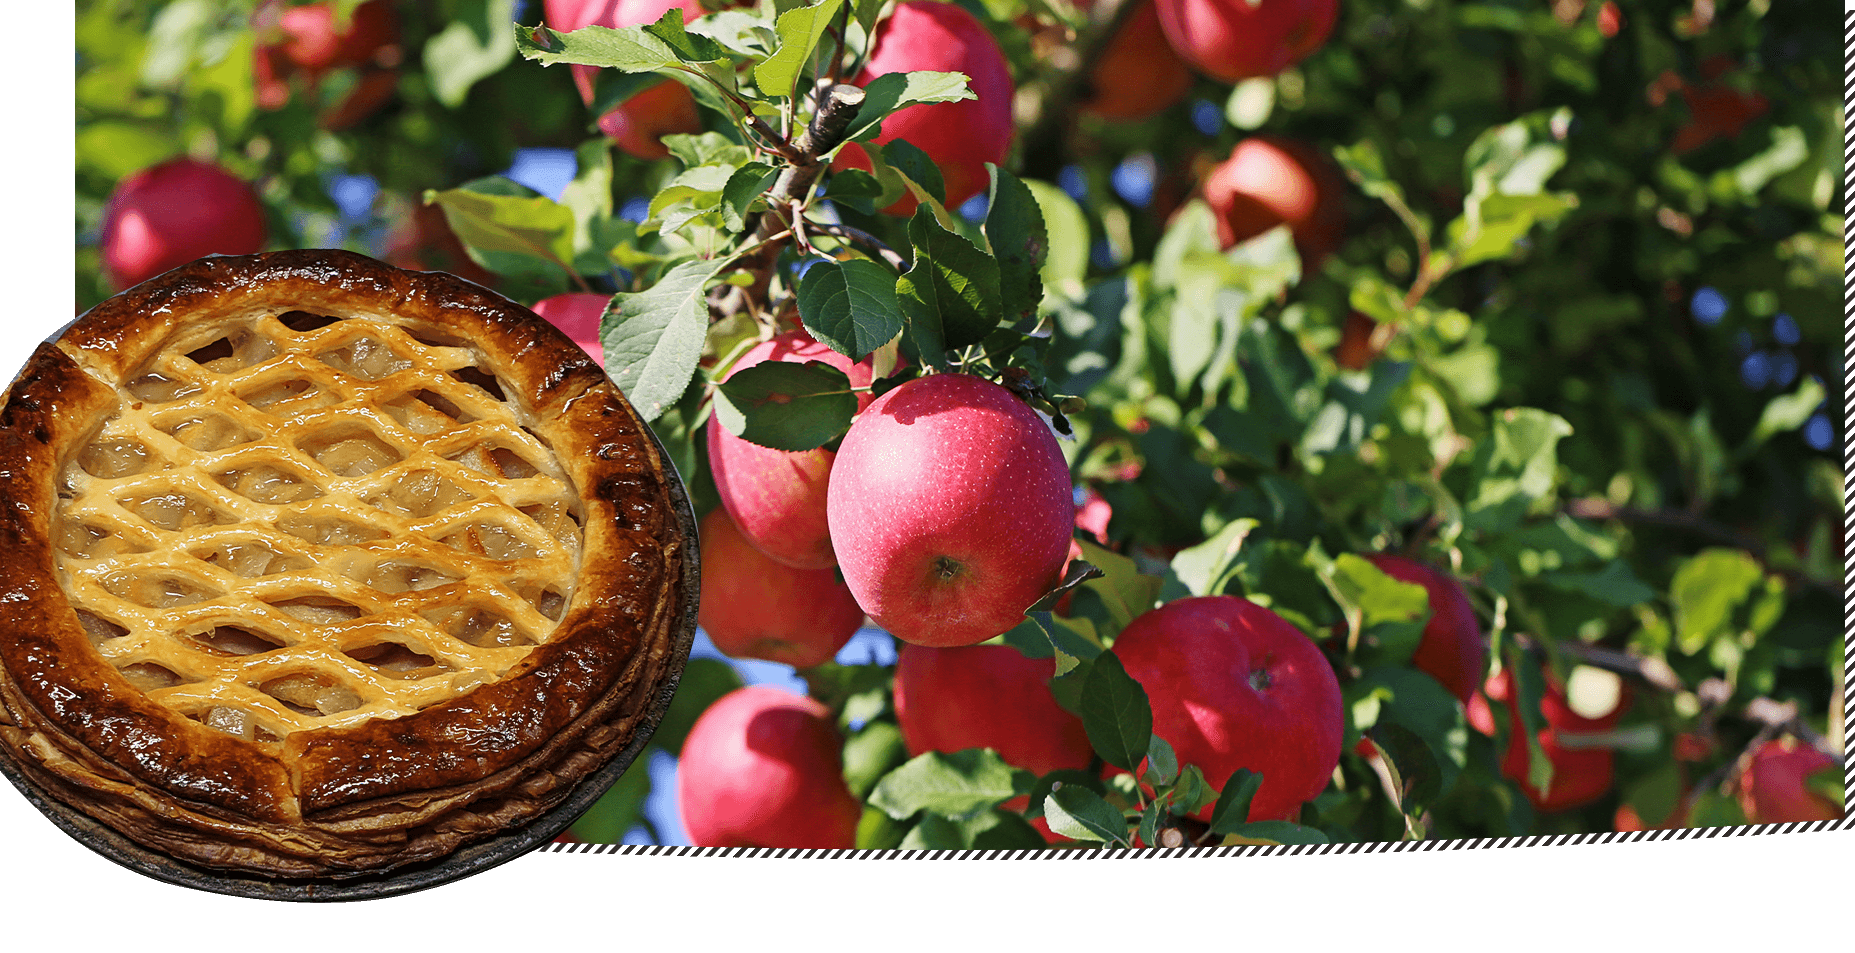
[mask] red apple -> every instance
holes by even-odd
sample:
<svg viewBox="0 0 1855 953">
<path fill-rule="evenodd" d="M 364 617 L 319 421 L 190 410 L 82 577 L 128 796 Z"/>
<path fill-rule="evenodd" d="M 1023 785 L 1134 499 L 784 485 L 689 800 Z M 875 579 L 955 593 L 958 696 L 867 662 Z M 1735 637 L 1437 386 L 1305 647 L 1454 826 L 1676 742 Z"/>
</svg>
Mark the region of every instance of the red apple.
<svg viewBox="0 0 1855 953">
<path fill-rule="evenodd" d="M 603 349 L 600 333 L 601 318 L 612 297 L 604 294 L 575 292 L 556 295 L 536 302 L 531 309 L 565 334 L 589 354 L 596 363 L 603 367 Z"/>
<path fill-rule="evenodd" d="M 670 154 L 661 141 L 664 135 L 701 132 L 702 127 L 695 100 L 686 87 L 673 80 L 667 79 L 625 100 L 598 120 L 599 128 L 623 150 L 641 159 L 658 160 Z M 686 24 L 707 13 L 698 0 L 545 0 L 543 17 L 550 28 L 567 33 L 590 25 L 618 28 L 656 23 L 671 8 L 681 8 Z M 574 65 L 571 73 L 585 103 L 593 104 L 597 67 Z"/>
<path fill-rule="evenodd" d="M 1041 775 L 1060 769 L 1086 769 L 1094 754 L 1080 718 L 1057 705 L 1048 686 L 1056 671 L 1054 658 L 1031 659 L 1006 644 L 940 648 L 904 644 L 899 651 L 895 685 L 895 709 L 904 740 L 911 756 L 930 751 L 950 753 L 970 748 L 992 748 L 1008 763 Z"/>
<path fill-rule="evenodd" d="M 1121 633 L 1111 649 L 1130 675 L 1144 687 L 1153 711 L 1153 732 L 1171 744 L 1181 765 L 1196 764 L 1213 785 L 1220 786 L 1240 767 L 1262 774 L 1263 781 L 1252 802 L 1248 820 L 1295 819 L 1302 804 L 1324 790 L 1339 759 L 1344 726 L 1342 699 L 1335 673 L 1314 643 L 1279 615 L 1246 599 L 1221 595 L 1180 599 L 1136 617 Z M 1208 818 L 1209 806 L 1199 816 Z"/>
<path fill-rule="evenodd" d="M 1089 76 L 1089 93 L 1080 104 L 1083 111 L 1108 120 L 1135 121 L 1151 117 L 1184 98 L 1193 84 L 1193 74 L 1164 37 L 1156 5 L 1148 0 L 1130 0 L 1141 4 L 1104 48 Z"/>
<path fill-rule="evenodd" d="M 1215 167 L 1203 182 L 1203 197 L 1214 213 L 1219 241 L 1226 249 L 1282 224 L 1289 225 L 1305 271 L 1311 271 L 1338 246 L 1345 228 L 1342 181 L 1328 160 L 1303 143 L 1272 136 L 1254 136 L 1238 143 L 1227 160 Z"/>
<path fill-rule="evenodd" d="M 1055 659 L 1029 659 L 1010 646 L 987 645 L 941 648 L 904 644 L 899 651 L 894 693 L 896 715 L 909 753 L 916 756 L 929 751 L 950 753 L 971 748 L 990 748 L 1009 764 L 1043 775 L 1061 769 L 1086 770 L 1094 755 L 1081 719 L 1057 704 L 1048 686 L 1055 673 Z M 1040 816 L 1029 821 L 1049 842 L 1063 842 Z M 1028 805 L 1027 796 L 1004 801 L 1002 809 L 1022 812 Z"/>
<path fill-rule="evenodd" d="M 181 156 L 144 169 L 119 183 L 107 202 L 100 232 L 103 265 L 111 280 L 121 289 L 209 254 L 250 254 L 261 251 L 267 240 L 264 208 L 250 184 L 215 164 Z"/>
<path fill-rule="evenodd" d="M 731 657 L 769 660 L 804 669 L 830 661 L 860 627 L 865 615 L 833 569 L 797 569 L 770 560 L 749 544 L 723 509 L 717 508 L 703 518 L 700 526 L 702 571 L 698 621 L 719 650 Z"/>
<path fill-rule="evenodd" d="M 791 452 L 765 447 L 735 436 L 712 417 L 706 428 L 710 465 L 720 499 L 748 541 L 770 558 L 797 568 L 824 569 L 837 565 L 827 524 L 826 492 L 835 453 L 824 448 Z M 847 374 L 853 387 L 869 388 L 874 370 L 868 361 L 853 363 L 848 357 L 820 343 L 802 330 L 783 333 L 748 350 L 726 375 L 768 360 L 802 363 L 819 360 Z M 866 391 L 858 394 L 859 412 L 873 399 Z"/>
<path fill-rule="evenodd" d="M 872 51 L 853 83 L 862 87 L 881 74 L 914 71 L 960 72 L 968 76 L 975 99 L 909 106 L 885 119 L 875 142 L 881 145 L 902 138 L 924 151 L 937 164 L 944 178 L 946 205 L 954 208 L 990 187 L 986 163 L 1002 164 L 1009 151 L 1014 130 L 1012 108 L 1014 86 L 1008 63 L 994 38 L 978 20 L 957 5 L 936 0 L 903 0 L 874 31 Z M 869 160 L 861 147 L 853 144 L 839 152 L 838 166 L 869 170 Z M 911 215 L 917 203 L 910 194 L 884 210 L 890 215 Z"/>
<path fill-rule="evenodd" d="M 1273 76 L 1311 54 L 1325 42 L 1336 20 L 1338 0 L 1156 0 L 1160 21 L 1173 48 L 1199 71 L 1228 84 L 1245 78 Z"/>
<path fill-rule="evenodd" d="M 1449 691 L 1467 704 L 1482 681 L 1486 662 L 1486 646 L 1480 625 L 1465 592 L 1455 579 L 1435 569 L 1400 556 L 1377 554 L 1365 557 L 1387 575 L 1404 582 L 1421 585 L 1427 592 L 1431 616 L 1423 630 L 1421 640 L 1411 660 L 1413 666 L 1437 679 Z"/>
<path fill-rule="evenodd" d="M 936 374 L 906 382 L 871 402 L 845 435 L 831 471 L 827 508 L 830 537 L 846 582 L 872 619 L 903 641 L 938 647 L 976 644 L 1001 633 L 1021 622 L 1025 610 L 1057 585 L 1069 550 L 1075 511 L 1067 465 L 1048 423 L 1019 398 L 1000 385 L 964 374 Z"/>
<path fill-rule="evenodd" d="M 841 738 L 824 704 L 768 686 L 747 686 L 723 696 L 702 713 L 685 739 L 679 764 L 677 791 L 680 812 L 693 845 L 708 847 L 853 848 L 861 807 L 842 779 Z"/>
<path fill-rule="evenodd" d="M 1806 783 L 1810 776 L 1820 771 L 1832 771 L 1840 774 L 1842 762 L 1809 745 L 1788 737 L 1767 741 L 1755 752 L 1738 780 L 1738 798 L 1749 823 L 1758 824 L 1840 820 L 1843 816 L 1842 805 L 1810 790 Z"/>
<path fill-rule="evenodd" d="M 1554 767 L 1549 788 L 1542 792 L 1527 781 L 1531 757 L 1524 736 L 1511 728 L 1521 725 L 1518 700 L 1510 672 L 1505 669 L 1485 682 L 1486 697 L 1505 704 L 1510 734 L 1501 767 L 1503 774 L 1517 783 L 1538 811 L 1553 813 L 1586 805 L 1607 794 L 1614 780 L 1614 754 L 1611 749 L 1580 743 L 1579 736 L 1603 733 L 1614 728 L 1627 707 L 1627 700 L 1605 715 L 1594 718 L 1583 716 L 1572 710 L 1561 687 L 1550 676 L 1541 699 L 1541 712 L 1545 725 L 1537 734 L 1542 751 Z M 1495 714 L 1480 695 L 1473 696 L 1468 706 L 1468 722 L 1483 734 L 1495 735 Z"/>
</svg>

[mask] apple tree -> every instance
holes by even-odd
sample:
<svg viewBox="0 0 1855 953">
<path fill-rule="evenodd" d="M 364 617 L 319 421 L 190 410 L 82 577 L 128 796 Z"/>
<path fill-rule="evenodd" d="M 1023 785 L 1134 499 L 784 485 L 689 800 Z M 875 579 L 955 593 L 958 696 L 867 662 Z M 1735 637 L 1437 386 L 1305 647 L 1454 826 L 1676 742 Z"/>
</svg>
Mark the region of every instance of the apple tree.
<svg viewBox="0 0 1855 953">
<path fill-rule="evenodd" d="M 272 2 L 91 0 L 78 6 L 78 307 L 121 288 L 120 184 L 176 156 L 226 169 L 262 202 L 267 247 L 338 244 L 409 267 L 449 269 L 527 303 L 595 352 L 668 449 L 704 518 L 703 624 L 722 653 L 795 665 L 810 700 L 771 698 L 718 658 L 693 659 L 653 749 L 685 759 L 678 794 L 690 832 L 730 845 L 1068 849 L 1477 837 L 1829 819 L 1843 816 L 1841 362 L 1842 109 L 1834 24 L 1810 5 L 1639 0 L 924 0 Z M 572 831 L 581 840 L 674 836 L 644 820 L 652 778 L 634 769 Z M 229 250 L 208 217 L 151 228 L 191 256 Z M 839 654 L 864 616 L 900 646 L 894 662 Z M 779 831 L 751 830 L 756 792 L 779 799 Z M 551 186 L 523 170 L 541 154 L 563 160 Z"/>
</svg>

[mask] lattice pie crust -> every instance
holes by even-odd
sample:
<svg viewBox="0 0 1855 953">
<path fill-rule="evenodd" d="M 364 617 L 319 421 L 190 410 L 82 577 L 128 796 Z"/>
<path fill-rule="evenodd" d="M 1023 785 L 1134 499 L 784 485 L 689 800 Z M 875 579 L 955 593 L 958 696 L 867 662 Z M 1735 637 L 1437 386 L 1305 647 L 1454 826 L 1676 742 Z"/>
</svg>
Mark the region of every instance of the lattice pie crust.
<svg viewBox="0 0 1855 953">
<path fill-rule="evenodd" d="M 103 303 L 32 357 L 1 411 L 0 746 L 40 789 L 145 845 L 194 863 L 274 876 L 313 877 L 378 871 L 434 857 L 539 816 L 630 741 L 674 668 L 673 642 L 691 562 L 669 494 L 675 477 L 625 400 L 579 349 L 526 310 L 448 275 L 403 272 L 354 254 L 322 251 L 205 259 Z"/>
</svg>

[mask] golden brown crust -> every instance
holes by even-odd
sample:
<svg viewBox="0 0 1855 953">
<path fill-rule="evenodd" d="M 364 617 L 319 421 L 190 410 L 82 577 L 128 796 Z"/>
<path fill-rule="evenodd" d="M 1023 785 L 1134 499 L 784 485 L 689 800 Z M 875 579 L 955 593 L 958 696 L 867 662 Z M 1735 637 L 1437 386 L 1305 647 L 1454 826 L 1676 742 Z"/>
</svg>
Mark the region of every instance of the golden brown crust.
<svg viewBox="0 0 1855 953">
<path fill-rule="evenodd" d="M 137 841 L 194 862 L 289 878 L 374 870 L 433 857 L 546 811 L 648 727 L 649 707 L 680 662 L 675 651 L 692 555 L 673 501 L 675 475 L 636 415 L 583 351 L 527 310 L 450 275 L 405 272 L 348 252 L 307 251 L 206 259 L 145 283 L 100 305 L 35 355 L 0 408 L 0 476 L 6 477 L 0 539 L 10 558 L 0 561 L 0 749 L 52 796 L 79 806 Z M 499 678 L 411 714 L 290 732 L 280 743 L 256 744 L 208 727 L 150 698 L 98 653 L 60 579 L 51 516 L 58 503 L 62 457 L 120 403 L 114 386 L 146 368 L 156 350 L 202 346 L 220 334 L 210 323 L 282 310 L 359 317 L 397 325 L 433 347 L 471 346 L 526 417 L 525 429 L 552 453 L 580 498 L 580 574 L 552 636 Z"/>
</svg>

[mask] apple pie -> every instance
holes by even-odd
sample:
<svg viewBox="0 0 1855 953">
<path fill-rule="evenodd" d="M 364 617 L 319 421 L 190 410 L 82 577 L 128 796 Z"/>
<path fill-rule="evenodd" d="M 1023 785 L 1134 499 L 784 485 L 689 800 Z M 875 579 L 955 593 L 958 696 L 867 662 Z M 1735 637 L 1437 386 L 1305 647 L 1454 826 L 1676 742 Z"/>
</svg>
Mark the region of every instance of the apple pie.
<svg viewBox="0 0 1855 953">
<path fill-rule="evenodd" d="M 76 810 L 156 855 L 252 878 L 355 878 L 440 859 L 471 843 L 521 830 L 567 801 L 582 781 L 636 755 L 668 702 L 694 630 L 696 551 L 686 496 L 658 443 L 607 377 L 579 348 L 529 311 L 449 274 L 406 272 L 346 251 L 295 251 L 204 259 L 139 285 L 91 310 L 32 356 L 0 409 L 0 547 L 0 754 L 30 797 Z"/>
</svg>

